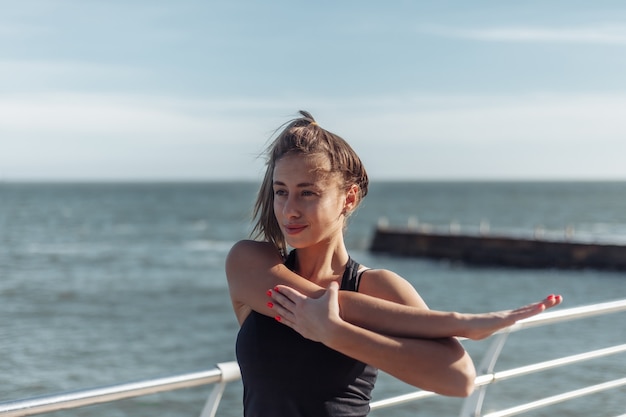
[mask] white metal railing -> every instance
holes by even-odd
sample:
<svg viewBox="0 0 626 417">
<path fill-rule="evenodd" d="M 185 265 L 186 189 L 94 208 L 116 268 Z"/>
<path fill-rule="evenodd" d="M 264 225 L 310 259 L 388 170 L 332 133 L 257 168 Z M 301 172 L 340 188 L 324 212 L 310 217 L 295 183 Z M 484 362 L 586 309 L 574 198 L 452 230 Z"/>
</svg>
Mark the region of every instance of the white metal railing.
<svg viewBox="0 0 626 417">
<path fill-rule="evenodd" d="M 543 371 L 556 367 L 585 361 L 604 356 L 617 354 L 626 351 L 626 344 L 598 350 L 585 352 L 580 354 L 561 358 L 555 360 L 528 365 L 523 367 L 499 372 L 494 372 L 495 365 L 509 335 L 514 332 L 524 329 L 544 325 L 608 314 L 626 310 L 626 299 L 604 303 L 548 312 L 519 322 L 512 326 L 494 335 L 494 339 L 478 369 L 485 381 L 478 381 L 476 390 L 464 403 L 459 417 L 471 417 L 475 416 L 492 417 L 514 416 L 528 411 L 624 385 L 626 385 L 626 378 L 620 379 L 574 391 L 543 399 L 485 415 L 482 414 L 482 406 L 487 390 L 487 385 L 501 380 Z"/>
<path fill-rule="evenodd" d="M 482 406 L 488 386 L 494 382 L 534 373 L 610 355 L 626 352 L 626 344 L 609 347 L 507 370 L 495 372 L 494 367 L 509 335 L 514 332 L 533 327 L 626 311 L 626 299 L 615 301 L 548 312 L 519 322 L 514 325 L 495 334 L 482 362 L 477 369 L 480 375 L 476 379 L 476 388 L 474 393 L 466 399 L 461 410 L 460 417 L 498 417 L 513 416 L 531 410 L 544 407 L 568 400 L 626 385 L 626 377 L 554 396 L 483 415 Z M 201 417 L 214 417 L 226 385 L 230 382 L 239 380 L 241 376 L 236 362 L 219 363 L 214 369 L 110 386 L 0 403 L 0 417 L 17 417 L 41 414 L 163 392 L 211 384 L 215 385 L 201 413 Z M 427 391 L 418 390 L 411 393 L 376 401 L 371 404 L 372 410 L 395 406 L 438 395 Z"/>
<path fill-rule="evenodd" d="M 618 353 L 626 352 L 626 344 L 619 345 L 544 362 L 537 363 L 518 368 L 494 372 L 495 365 L 510 334 L 524 329 L 626 311 L 626 299 L 615 301 L 547 312 L 521 321 L 491 336 L 493 340 L 477 370 L 479 375 L 476 379 L 476 388 L 473 394 L 465 400 L 460 413 L 459 417 L 501 417 L 517 415 L 537 408 L 544 407 L 568 400 L 626 385 L 626 378 L 621 378 L 604 383 L 546 398 L 511 408 L 483 415 L 482 408 L 488 385 L 506 379 L 543 371 L 560 366 L 564 366 Z M 415 392 L 374 402 L 371 404 L 373 410 L 401 404 L 436 395 L 436 394 L 424 391 Z"/>
<path fill-rule="evenodd" d="M 107 402 L 193 387 L 212 384 L 216 384 L 208 398 L 200 417 L 214 417 L 226 384 L 241 379 L 239 368 L 237 362 L 218 363 L 214 369 L 128 383 L 45 396 L 22 400 L 0 403 L 0 416 L 9 417 L 28 416 L 98 404 Z"/>
</svg>

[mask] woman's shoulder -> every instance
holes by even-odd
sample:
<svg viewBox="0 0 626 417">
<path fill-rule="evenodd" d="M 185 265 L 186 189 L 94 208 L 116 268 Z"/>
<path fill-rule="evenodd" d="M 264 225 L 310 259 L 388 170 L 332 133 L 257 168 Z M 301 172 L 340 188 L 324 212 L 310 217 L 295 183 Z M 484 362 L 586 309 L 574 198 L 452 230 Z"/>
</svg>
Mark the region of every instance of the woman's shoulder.
<svg viewBox="0 0 626 417">
<path fill-rule="evenodd" d="M 255 271 L 264 270 L 278 264 L 282 264 L 284 261 L 278 249 L 272 244 L 268 242 L 249 240 L 241 240 L 233 245 L 226 257 L 225 264 L 226 274 L 229 282 L 234 279 L 237 280 L 241 279 L 246 280 L 251 271 Z"/>
<path fill-rule="evenodd" d="M 281 255 L 277 248 L 272 243 L 265 241 L 248 240 L 240 240 L 233 245 L 229 251 L 228 257 L 266 257 L 269 255 L 281 257 Z"/>
<path fill-rule="evenodd" d="M 384 269 L 365 269 L 362 274 L 359 287 L 359 292 L 367 295 L 403 304 L 425 307 L 425 303 L 411 283 L 398 274 L 390 270 Z"/>
<path fill-rule="evenodd" d="M 366 280 L 371 286 L 375 284 L 388 286 L 408 284 L 407 280 L 398 274 L 390 270 L 386 269 L 382 269 L 372 268 L 361 265 L 359 269 L 359 273 L 361 274 L 363 280 Z"/>
</svg>

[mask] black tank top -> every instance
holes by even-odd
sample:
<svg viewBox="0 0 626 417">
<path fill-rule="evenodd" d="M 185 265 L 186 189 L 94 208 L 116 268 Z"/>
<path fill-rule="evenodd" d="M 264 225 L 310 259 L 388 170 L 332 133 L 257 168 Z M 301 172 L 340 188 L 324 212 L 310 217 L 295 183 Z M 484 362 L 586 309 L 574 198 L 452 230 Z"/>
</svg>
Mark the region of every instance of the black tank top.
<svg viewBox="0 0 626 417">
<path fill-rule="evenodd" d="M 306 339 L 290 328 L 278 322 L 274 319 L 252 311 L 241 326 L 236 343 L 236 354 L 241 370 L 244 389 L 244 417 L 355 417 L 366 416 L 370 409 L 369 404 L 377 373 L 377 369 L 333 350 L 320 343 Z M 344 272 L 340 290 L 357 291 L 360 278 L 359 264 L 350 259 Z M 292 251 L 284 264 L 292 270 L 295 262 L 295 251 Z"/>
</svg>

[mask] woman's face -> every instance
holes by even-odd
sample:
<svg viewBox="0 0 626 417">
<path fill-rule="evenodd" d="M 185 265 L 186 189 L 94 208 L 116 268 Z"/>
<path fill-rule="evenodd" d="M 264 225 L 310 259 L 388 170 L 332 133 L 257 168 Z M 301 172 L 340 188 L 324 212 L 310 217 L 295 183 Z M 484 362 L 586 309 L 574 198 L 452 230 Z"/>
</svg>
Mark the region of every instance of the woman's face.
<svg viewBox="0 0 626 417">
<path fill-rule="evenodd" d="M 347 198 L 348 193 L 340 188 L 339 176 L 326 174 L 330 168 L 330 164 L 324 157 L 318 156 L 290 155 L 288 154 L 276 162 L 273 174 L 274 214 L 289 246 L 296 248 L 310 247 L 319 244 L 329 244 L 335 240 L 343 238 L 344 213 L 350 204 Z"/>
</svg>

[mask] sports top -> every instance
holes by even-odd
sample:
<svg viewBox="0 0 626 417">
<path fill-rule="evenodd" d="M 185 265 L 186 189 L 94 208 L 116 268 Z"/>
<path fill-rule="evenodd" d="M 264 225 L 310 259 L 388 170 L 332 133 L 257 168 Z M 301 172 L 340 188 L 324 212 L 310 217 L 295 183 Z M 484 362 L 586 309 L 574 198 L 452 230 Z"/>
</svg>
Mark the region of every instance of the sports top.
<svg viewBox="0 0 626 417">
<path fill-rule="evenodd" d="M 289 327 L 278 322 L 273 318 L 252 311 L 241 326 L 236 343 L 236 353 L 242 375 L 244 390 L 244 417 L 360 417 L 369 414 L 371 395 L 377 375 L 377 369 L 362 362 L 353 359 L 327 347 L 321 343 L 306 339 Z M 360 265 L 350 258 L 343 275 L 340 290 L 357 291 L 361 276 Z M 296 254 L 295 250 L 289 254 L 285 265 L 290 269 L 294 269 Z"/>
</svg>

